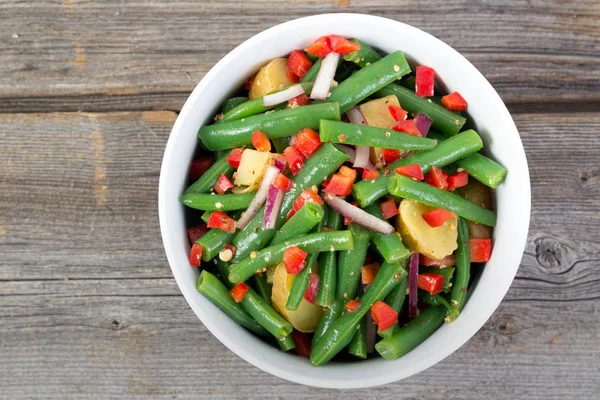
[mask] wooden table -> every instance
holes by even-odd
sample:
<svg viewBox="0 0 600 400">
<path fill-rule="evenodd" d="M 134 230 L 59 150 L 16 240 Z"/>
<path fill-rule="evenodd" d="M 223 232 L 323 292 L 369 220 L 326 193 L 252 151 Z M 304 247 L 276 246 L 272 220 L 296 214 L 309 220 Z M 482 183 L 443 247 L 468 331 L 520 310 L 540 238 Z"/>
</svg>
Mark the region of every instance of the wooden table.
<svg viewBox="0 0 600 400">
<path fill-rule="evenodd" d="M 0 399 L 265 398 L 424 398 L 433 399 L 598 398 L 600 386 L 600 5 L 597 0 L 569 1 L 558 0 L 482 1 L 299 0 L 292 4 L 274 0 L 178 2 L 61 1 L 0 1 L 0 334 Z M 398 383 L 374 389 L 339 392 L 299 386 L 265 374 L 231 353 L 205 329 L 181 296 L 163 253 L 157 218 L 157 187 L 162 154 L 172 125 L 186 97 L 210 67 L 240 42 L 268 27 L 292 18 L 326 12 L 358 12 L 381 15 L 414 25 L 437 36 L 465 55 L 492 83 L 509 107 L 522 136 L 530 166 L 533 200 L 530 235 L 519 273 L 501 306 L 478 334 L 457 352 L 429 370 Z"/>
</svg>

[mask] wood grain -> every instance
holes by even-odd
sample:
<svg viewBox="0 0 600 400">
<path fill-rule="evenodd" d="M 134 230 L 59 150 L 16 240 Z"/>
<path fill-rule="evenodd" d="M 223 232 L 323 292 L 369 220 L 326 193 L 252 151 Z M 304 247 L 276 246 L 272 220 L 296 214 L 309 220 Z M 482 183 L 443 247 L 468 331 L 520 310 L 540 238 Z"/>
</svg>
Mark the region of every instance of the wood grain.
<svg viewBox="0 0 600 400">
<path fill-rule="evenodd" d="M 197 319 L 180 294 L 163 253 L 157 218 L 157 186 L 162 152 L 176 113 L 148 112 L 0 114 L 0 389 L 0 398 L 13 399 L 197 398 L 216 399 L 264 398 L 268 399 L 339 398 L 339 392 L 305 387 L 277 379 L 245 363 L 219 343 Z M 533 210 L 530 235 L 519 273 L 503 303 L 479 333 L 461 349 L 435 367 L 402 382 L 375 389 L 343 392 L 346 398 L 409 399 L 596 398 L 600 387 L 600 252 L 600 140 L 600 113 L 515 114 L 528 156 L 533 190 Z"/>
<path fill-rule="evenodd" d="M 521 103 L 569 103 L 584 101 L 600 106 L 600 30 L 598 26 L 600 11 L 595 0 L 572 2 L 556 0 L 483 1 L 465 0 L 446 2 L 437 0 L 392 2 L 388 0 L 296 1 L 259 0 L 236 2 L 209 1 L 133 2 L 72 0 L 39 2 L 0 2 L 0 14 L 3 20 L 0 50 L 0 112 L 143 110 L 179 110 L 188 94 L 209 69 L 228 52 L 243 41 L 266 28 L 293 18 L 327 12 L 353 12 L 379 15 L 411 24 L 440 38 L 461 52 L 481 70 L 509 105 Z"/>
</svg>

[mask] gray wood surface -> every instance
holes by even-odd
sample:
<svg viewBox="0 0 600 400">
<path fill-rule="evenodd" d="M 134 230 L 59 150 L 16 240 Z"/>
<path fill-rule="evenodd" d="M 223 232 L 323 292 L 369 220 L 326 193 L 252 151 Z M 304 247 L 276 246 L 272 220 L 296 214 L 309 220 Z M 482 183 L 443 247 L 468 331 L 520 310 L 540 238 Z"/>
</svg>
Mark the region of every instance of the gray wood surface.
<svg viewBox="0 0 600 400">
<path fill-rule="evenodd" d="M 341 398 L 514 399 L 518 398 L 595 399 L 600 391 L 600 63 L 600 8 L 597 1 L 455 1 L 299 1 L 294 4 L 264 0 L 241 2 L 102 2 L 65 0 L 61 2 L 0 1 L 0 289 L 0 399 L 94 399 Z M 191 89 L 215 62 L 241 41 L 269 26 L 294 17 L 329 11 L 358 11 L 391 17 L 427 30 L 464 53 L 485 74 L 508 103 L 524 141 L 531 172 L 533 207 L 530 235 L 519 273 L 503 303 L 479 333 L 457 352 L 429 370 L 401 382 L 374 389 L 341 392 L 299 386 L 265 374 L 231 353 L 204 328 L 181 296 L 164 256 L 158 225 L 157 189 L 162 153 L 177 112 Z"/>
</svg>

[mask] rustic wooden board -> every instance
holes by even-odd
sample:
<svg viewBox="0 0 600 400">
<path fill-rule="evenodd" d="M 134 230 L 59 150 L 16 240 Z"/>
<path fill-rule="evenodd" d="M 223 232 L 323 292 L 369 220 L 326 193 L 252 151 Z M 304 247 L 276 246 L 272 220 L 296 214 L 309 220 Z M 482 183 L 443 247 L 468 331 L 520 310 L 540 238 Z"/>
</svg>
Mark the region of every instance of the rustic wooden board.
<svg viewBox="0 0 600 400">
<path fill-rule="evenodd" d="M 597 109 L 600 105 L 600 72 L 598 55 L 600 51 L 600 8 L 595 0 L 568 2 L 560 0 L 479 1 L 406 1 L 372 0 L 294 1 L 262 0 L 227 2 L 212 0 L 205 1 L 137 2 L 64 0 L 41 2 L 0 1 L 0 13 L 3 22 L 0 48 L 0 112 L 152 110 L 179 110 L 188 94 L 207 71 L 224 55 L 243 41 L 266 28 L 293 18 L 327 12 L 357 12 L 384 16 L 414 25 L 442 39 L 469 58 L 493 84 L 513 110 L 515 104 L 557 103 L 556 109 L 570 103 L 585 100 Z"/>
<path fill-rule="evenodd" d="M 268 375 L 241 360 L 217 341 L 198 320 L 179 293 L 162 250 L 157 217 L 157 186 L 162 152 L 176 113 L 148 112 L 0 114 L 0 398 L 12 399 L 197 398 L 339 398 L 339 392 L 298 386 Z M 496 399 L 501 398 L 596 398 L 600 387 L 600 238 L 600 141 L 596 138 L 600 127 L 600 113 L 515 114 L 528 156 L 533 189 L 533 210 L 530 235 L 519 273 L 503 303 L 481 331 L 461 349 L 437 366 L 399 383 L 375 389 L 344 392 L 348 398 Z"/>
</svg>

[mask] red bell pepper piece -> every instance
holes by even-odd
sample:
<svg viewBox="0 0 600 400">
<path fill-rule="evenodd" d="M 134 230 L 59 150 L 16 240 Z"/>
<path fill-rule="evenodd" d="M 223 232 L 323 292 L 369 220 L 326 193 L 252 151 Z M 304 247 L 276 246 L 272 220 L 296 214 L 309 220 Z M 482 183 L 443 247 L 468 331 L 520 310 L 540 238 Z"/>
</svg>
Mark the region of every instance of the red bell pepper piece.
<svg viewBox="0 0 600 400">
<path fill-rule="evenodd" d="M 491 257 L 492 247 L 491 243 L 491 239 L 470 239 L 470 254 L 471 262 L 481 263 L 489 261 Z"/>
<path fill-rule="evenodd" d="M 290 190 L 293 184 L 293 181 L 284 175 L 280 173 L 281 174 L 278 174 L 274 181 L 274 185 L 286 192 Z"/>
<path fill-rule="evenodd" d="M 194 227 L 188 228 L 187 231 L 188 238 L 191 245 L 192 245 L 201 237 L 208 231 L 207 225 L 205 224 L 201 224 Z"/>
<path fill-rule="evenodd" d="M 456 216 L 456 214 L 450 211 L 443 209 L 437 209 L 432 211 L 422 214 L 422 218 L 432 227 L 438 227 L 443 225 L 447 220 Z"/>
<path fill-rule="evenodd" d="M 372 283 L 375 278 L 380 267 L 380 264 L 375 262 L 376 263 L 373 263 L 367 264 L 361 267 L 361 281 L 363 285 L 367 285 Z"/>
<path fill-rule="evenodd" d="M 325 204 L 324 203 L 321 197 L 315 192 L 311 190 L 304 190 L 293 203 L 293 207 L 289 214 L 288 213 L 287 219 L 291 218 L 297 211 L 301 209 L 303 205 L 307 202 L 315 202 L 321 205 Z"/>
<path fill-rule="evenodd" d="M 315 304 L 315 300 L 317 296 L 319 288 L 320 282 L 320 276 L 316 273 L 312 272 L 310 275 L 309 282 L 304 295 L 304 299 L 305 299 L 312 304 Z"/>
<path fill-rule="evenodd" d="M 394 162 L 400 158 L 400 151 L 396 149 L 382 149 L 381 153 L 382 155 L 383 160 L 386 165 L 390 164 Z"/>
<path fill-rule="evenodd" d="M 256 150 L 262 152 L 270 152 L 271 148 L 271 144 L 268 138 L 264 133 L 259 130 L 258 130 L 254 132 L 253 133 L 251 138 L 252 142 L 252 143 Z"/>
<path fill-rule="evenodd" d="M 201 262 L 201 258 L 203 249 L 200 245 L 196 244 L 193 244 L 191 248 L 190 253 L 189 261 L 192 266 L 200 266 Z"/>
<path fill-rule="evenodd" d="M 310 335 L 299 331 L 294 329 L 290 334 L 293 340 L 294 340 L 295 346 L 294 350 L 300 357 L 304 357 L 308 358 L 310 355 L 312 343 L 312 339 Z"/>
<path fill-rule="evenodd" d="M 394 309 L 384 302 L 379 299 L 371 308 L 371 314 L 373 319 L 375 323 L 378 327 L 380 331 L 386 330 L 398 323 L 398 313 Z"/>
<path fill-rule="evenodd" d="M 240 282 L 237 284 L 231 289 L 230 294 L 236 303 L 238 303 L 242 302 L 245 297 L 245 296 L 249 289 L 247 285 L 242 282 Z"/>
<path fill-rule="evenodd" d="M 394 216 L 399 214 L 399 210 L 395 203 L 393 199 L 389 199 L 379 204 L 380 208 L 380 209 L 385 219 L 388 219 Z"/>
<path fill-rule="evenodd" d="M 432 166 L 431 170 L 425 175 L 425 182 L 435 187 L 445 190 L 448 188 L 447 176 L 446 172 L 439 168 Z"/>
<path fill-rule="evenodd" d="M 329 35 L 328 39 L 331 49 L 342 56 L 357 50 L 361 48 L 359 44 L 355 43 L 337 35 Z"/>
<path fill-rule="evenodd" d="M 340 196 L 345 196 L 350 194 L 357 175 L 356 171 L 346 166 L 342 166 L 339 171 L 339 172 L 333 175 L 323 190 L 324 192 Z"/>
<path fill-rule="evenodd" d="M 406 176 L 414 179 L 418 181 L 422 181 L 424 178 L 421 167 L 419 164 L 410 164 L 412 165 L 407 165 L 396 168 L 395 171 L 397 174 Z"/>
<path fill-rule="evenodd" d="M 209 156 L 207 157 L 199 157 L 195 159 L 192 163 L 190 167 L 189 175 L 189 179 L 194 181 L 198 179 L 212 166 L 213 162 L 213 158 Z"/>
<path fill-rule="evenodd" d="M 307 128 L 302 130 L 296 134 L 296 138 L 293 145 L 300 154 L 305 158 L 309 158 L 322 144 L 319 137 L 319 134 L 310 128 Z"/>
<path fill-rule="evenodd" d="M 365 180 L 372 180 L 378 178 L 380 175 L 378 171 L 377 170 L 373 170 L 368 168 L 364 168 L 362 174 L 362 179 Z"/>
<path fill-rule="evenodd" d="M 307 253 L 299 248 L 294 246 L 287 248 L 284 252 L 284 257 L 283 261 L 285 265 L 287 273 L 294 275 L 300 272 L 306 265 L 305 260 L 307 256 Z"/>
<path fill-rule="evenodd" d="M 251 90 L 252 85 L 256 76 L 257 75 L 252 75 L 247 81 L 245 85 L 245 90 Z"/>
<path fill-rule="evenodd" d="M 448 190 L 451 191 L 458 188 L 465 186 L 468 184 L 468 172 L 466 171 L 461 171 L 456 173 L 449 176 L 448 176 L 447 180 L 448 184 Z"/>
<path fill-rule="evenodd" d="M 329 54 L 332 50 L 328 36 L 323 36 L 318 39 L 312 44 L 307 48 L 305 50 L 306 52 L 311 54 L 317 57 L 322 58 Z"/>
<path fill-rule="evenodd" d="M 293 83 L 298 83 L 300 79 L 296 74 L 294 74 L 289 68 L 286 70 L 286 74 L 289 81 Z"/>
<path fill-rule="evenodd" d="M 302 94 L 289 100 L 287 105 L 286 108 L 293 108 L 310 104 L 311 102 L 310 98 L 305 93 Z"/>
<path fill-rule="evenodd" d="M 398 123 L 392 128 L 396 131 L 403 133 L 409 134 L 415 136 L 421 137 L 421 133 L 419 131 L 416 127 L 414 121 L 414 119 L 409 119 L 411 120 L 406 120 L 398 121 Z"/>
<path fill-rule="evenodd" d="M 416 69 L 416 77 L 415 94 L 418 96 L 423 97 L 434 96 L 434 83 L 435 73 L 433 69 L 427 66 L 418 66 Z"/>
<path fill-rule="evenodd" d="M 420 265 L 429 266 L 436 266 L 434 267 L 443 266 L 449 267 L 455 265 L 455 257 L 453 254 L 445 257 L 443 259 L 439 260 L 429 258 L 421 254 L 419 256 L 419 263 Z"/>
<path fill-rule="evenodd" d="M 441 292 L 444 286 L 444 276 L 440 274 L 427 273 L 418 275 L 417 284 L 419 288 L 428 292 L 433 295 L 437 294 Z"/>
<path fill-rule="evenodd" d="M 221 211 L 214 211 L 210 216 L 207 225 L 208 228 L 213 228 L 220 229 L 227 232 L 231 233 L 235 233 L 236 227 L 236 222 L 226 214 Z"/>
<path fill-rule="evenodd" d="M 299 50 L 292 50 L 288 58 L 288 62 L 287 65 L 289 70 L 297 76 L 301 78 L 312 67 L 312 63 L 309 58 L 305 55 L 303 51 Z"/>
<path fill-rule="evenodd" d="M 288 165 L 289 165 L 291 171 L 294 176 L 304 167 L 304 161 L 302 157 L 294 146 L 288 146 L 284 151 L 284 156 Z"/>
<path fill-rule="evenodd" d="M 467 107 L 467 103 L 465 99 L 457 92 L 452 93 L 442 97 L 441 101 L 445 108 L 452 111 L 465 111 Z"/>
<path fill-rule="evenodd" d="M 221 174 L 217 180 L 214 186 L 215 191 L 219 194 L 221 195 L 228 191 L 229 190 L 234 186 L 232 182 L 230 180 L 225 174 Z"/>
<path fill-rule="evenodd" d="M 359 307 L 360 306 L 360 302 L 354 299 L 350 299 L 345 305 L 345 310 L 348 312 L 352 312 L 356 311 Z"/>
<path fill-rule="evenodd" d="M 408 113 L 400 107 L 394 105 L 390 105 L 389 104 L 388 109 L 395 121 L 401 121 L 406 120 Z"/>
<path fill-rule="evenodd" d="M 239 167 L 241 160 L 242 155 L 244 151 L 244 148 L 236 148 L 231 151 L 229 155 L 227 156 L 226 161 L 229 165 L 236 169 L 239 168 Z"/>
</svg>

